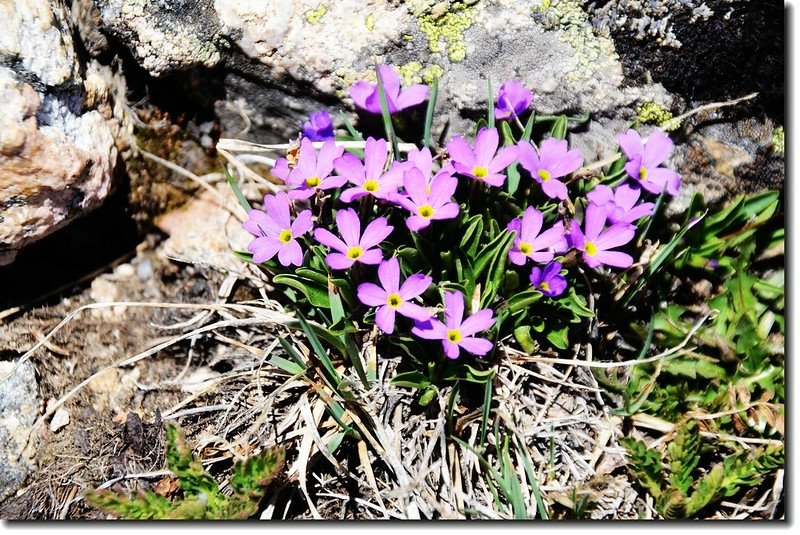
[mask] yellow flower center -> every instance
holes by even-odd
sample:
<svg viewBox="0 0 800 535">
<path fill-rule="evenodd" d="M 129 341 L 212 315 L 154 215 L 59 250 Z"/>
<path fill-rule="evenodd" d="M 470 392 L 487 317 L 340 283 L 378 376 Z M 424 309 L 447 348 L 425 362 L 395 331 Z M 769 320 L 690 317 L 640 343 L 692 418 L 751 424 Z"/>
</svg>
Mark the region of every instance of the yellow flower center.
<svg viewBox="0 0 800 535">
<path fill-rule="evenodd" d="M 355 246 L 349 248 L 346 254 L 347 257 L 351 259 L 355 260 L 361 257 L 364 253 L 363 249 L 359 246 Z"/>
<path fill-rule="evenodd" d="M 519 245 L 519 250 L 522 254 L 527 255 L 532 251 L 532 245 L 526 242 L 521 242 Z"/>
<path fill-rule="evenodd" d="M 279 236 L 279 240 L 283 243 L 285 244 L 292 240 L 293 236 L 291 230 L 287 229 L 283 229 L 285 230 L 282 230 Z"/>
<path fill-rule="evenodd" d="M 485 178 L 488 174 L 488 170 L 486 167 L 482 166 L 478 166 L 473 168 L 472 173 L 476 178 Z"/>
<path fill-rule="evenodd" d="M 548 171 L 544 169 L 538 171 L 538 175 L 544 183 L 551 179 L 551 175 L 549 171 Z"/>
<path fill-rule="evenodd" d="M 395 294 L 390 294 L 387 298 L 387 305 L 392 308 L 396 309 L 400 307 L 403 302 L 401 296 L 397 293 L 393 293 Z"/>
<path fill-rule="evenodd" d="M 369 192 L 372 193 L 378 190 L 379 189 L 379 185 L 377 181 L 373 180 L 367 180 L 364 184 L 364 189 Z"/>
<path fill-rule="evenodd" d="M 420 217 L 428 219 L 434 215 L 434 210 L 430 205 L 426 204 L 427 205 L 420 206 L 418 209 L 418 214 Z"/>
<path fill-rule="evenodd" d="M 647 169 L 643 166 L 641 166 L 639 172 L 639 177 L 641 180 L 645 180 L 647 177 L 648 173 Z"/>
<path fill-rule="evenodd" d="M 447 331 L 447 336 L 448 340 L 454 343 L 457 343 L 461 340 L 462 336 L 459 329 L 451 329 Z"/>
<path fill-rule="evenodd" d="M 597 247 L 593 242 L 589 241 L 587 241 L 584 245 L 584 249 L 586 253 L 590 256 L 594 256 L 598 251 Z"/>
<path fill-rule="evenodd" d="M 540 289 L 545 291 L 549 291 L 550 289 L 550 285 L 546 281 L 542 281 L 539 285 Z"/>
<path fill-rule="evenodd" d="M 318 176 L 310 176 L 312 177 L 308 177 L 305 181 L 306 186 L 311 187 L 316 187 L 320 184 L 320 180 Z"/>
</svg>

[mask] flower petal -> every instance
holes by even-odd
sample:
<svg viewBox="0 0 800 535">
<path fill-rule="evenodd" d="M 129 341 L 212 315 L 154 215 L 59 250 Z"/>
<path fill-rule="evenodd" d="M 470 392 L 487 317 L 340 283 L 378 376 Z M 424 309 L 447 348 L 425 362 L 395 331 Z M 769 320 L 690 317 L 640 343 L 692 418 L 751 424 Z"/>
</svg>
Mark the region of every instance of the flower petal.
<svg viewBox="0 0 800 535">
<path fill-rule="evenodd" d="M 586 196 L 589 201 L 596 204 L 604 205 L 614 201 L 614 191 L 606 185 L 598 184 Z"/>
<path fill-rule="evenodd" d="M 414 326 L 411 331 L 414 335 L 424 339 L 443 339 L 447 337 L 447 328 L 442 322 L 435 318 L 430 318 L 429 320 L 423 321 L 416 321 Z"/>
<path fill-rule="evenodd" d="M 518 149 L 518 158 L 521 165 L 525 169 L 533 176 L 537 176 L 538 171 L 542 168 L 538 154 L 535 147 L 529 142 L 525 141 L 522 141 L 517 145 Z"/>
<path fill-rule="evenodd" d="M 384 333 L 391 334 L 394 332 L 395 320 L 395 309 L 388 306 L 383 306 L 378 308 L 375 316 L 376 324 Z"/>
<path fill-rule="evenodd" d="M 446 326 L 449 328 L 459 328 L 462 321 L 464 310 L 464 296 L 461 292 L 455 291 L 457 292 L 445 292 L 444 298 Z"/>
<path fill-rule="evenodd" d="M 349 246 L 354 246 L 359 245 L 361 222 L 355 210 L 349 208 L 347 209 L 338 211 L 335 218 L 336 219 L 337 227 L 345 243 Z"/>
<path fill-rule="evenodd" d="M 460 329 L 462 336 L 469 336 L 475 333 L 486 330 L 492 327 L 495 322 L 494 313 L 491 309 L 483 309 L 473 314 L 465 320 L 463 322 Z"/>
<path fill-rule="evenodd" d="M 457 135 L 446 144 L 447 151 L 452 161 L 457 162 L 462 164 L 470 169 L 474 167 L 475 161 L 475 154 L 465 139 Z"/>
<path fill-rule="evenodd" d="M 532 242 L 538 235 L 542 227 L 543 219 L 542 213 L 530 205 L 525 211 L 521 220 L 521 226 L 518 236 L 521 241 Z"/>
<path fill-rule="evenodd" d="M 340 239 L 326 229 L 318 228 L 314 232 L 313 237 L 319 243 L 342 253 L 346 253 L 349 247 Z"/>
<path fill-rule="evenodd" d="M 656 128 L 648 137 L 647 141 L 644 146 L 643 161 L 646 167 L 656 167 L 665 161 L 673 150 L 674 144 L 667 134 Z"/>
<path fill-rule="evenodd" d="M 447 357 L 453 360 L 457 359 L 460 353 L 460 350 L 458 345 L 449 341 L 447 338 L 442 340 L 444 352 Z"/>
<path fill-rule="evenodd" d="M 268 260 L 275 256 L 283 244 L 278 240 L 273 238 L 261 237 L 262 238 L 257 238 L 250 243 L 247 248 L 249 252 L 253 253 L 253 262 L 259 264 Z"/>
<path fill-rule="evenodd" d="M 413 303 L 407 302 L 403 302 L 399 308 L 398 306 L 397 312 L 406 317 L 419 321 L 425 321 L 431 318 L 431 314 L 423 307 Z"/>
<path fill-rule="evenodd" d="M 471 337 L 467 337 L 462 339 L 461 339 L 458 345 L 466 351 L 474 355 L 483 356 L 490 352 L 494 346 L 492 342 L 483 338 Z"/>
<path fill-rule="evenodd" d="M 633 258 L 628 254 L 616 251 L 599 251 L 594 257 L 599 263 L 613 267 L 624 268 L 630 267 L 633 263 Z M 593 268 L 597 266 L 589 266 Z M 587 260 L 587 266 L 589 263 Z"/>
<path fill-rule="evenodd" d="M 357 260 L 361 263 L 369 265 L 376 265 L 380 264 L 383 259 L 383 254 L 381 250 L 377 248 L 373 249 L 370 249 L 364 252 L 362 256 Z"/>
<path fill-rule="evenodd" d="M 331 269 L 342 270 L 349 269 L 356 262 L 344 254 L 338 253 L 331 253 L 326 256 L 326 262 Z"/>
<path fill-rule="evenodd" d="M 280 264 L 286 267 L 290 265 L 301 266 L 303 261 L 303 253 L 301 247 L 297 241 L 293 239 L 288 242 L 281 247 L 278 253 L 278 257 Z"/>
<path fill-rule="evenodd" d="M 567 199 L 568 193 L 567 186 L 556 178 L 551 178 L 550 180 L 541 182 L 541 186 L 543 191 L 548 197 L 561 200 Z"/>
<path fill-rule="evenodd" d="M 589 204 L 586 208 L 584 218 L 584 229 L 585 239 L 588 241 L 594 241 L 600 234 L 606 222 L 607 214 L 606 206 L 601 206 L 594 204 Z"/>
<path fill-rule="evenodd" d="M 383 169 L 385 165 L 388 154 L 388 146 L 386 140 L 382 139 L 376 139 L 369 137 L 366 141 L 364 152 L 365 180 L 378 180 L 383 173 Z"/>
<path fill-rule="evenodd" d="M 386 305 L 388 297 L 388 293 L 384 289 L 373 283 L 361 283 L 357 289 L 357 296 L 361 303 L 367 306 L 373 307 Z"/>
<path fill-rule="evenodd" d="M 453 202 L 449 202 L 437 207 L 434 215 L 431 219 L 439 220 L 443 220 L 452 219 L 457 217 L 460 211 L 459 205 Z"/>
<path fill-rule="evenodd" d="M 357 81 L 350 89 L 349 93 L 355 104 L 360 108 L 374 114 L 381 114 L 380 104 L 378 103 L 377 109 L 375 105 L 375 95 L 377 92 L 377 85 L 364 81 Z"/>
<path fill-rule="evenodd" d="M 291 227 L 291 222 L 289 206 L 291 202 L 286 193 L 282 191 L 278 191 L 273 195 L 266 195 L 264 199 L 266 211 L 267 215 L 272 218 L 281 229 L 287 229 Z"/>
<path fill-rule="evenodd" d="M 396 257 L 392 257 L 381 263 L 378 268 L 378 277 L 383 287 L 389 295 L 399 292 L 400 268 L 398 259 Z"/>
<path fill-rule="evenodd" d="M 488 167 L 489 173 L 499 173 L 504 170 L 515 161 L 518 159 L 519 151 L 516 146 L 503 147 L 492 160 Z"/>
<path fill-rule="evenodd" d="M 431 223 L 431 219 L 425 218 L 415 215 L 413 215 L 406 220 L 406 224 L 409 230 L 413 232 L 417 232 L 423 229 L 428 227 Z"/>
<path fill-rule="evenodd" d="M 334 160 L 333 164 L 338 174 L 345 177 L 350 182 L 357 185 L 362 185 L 365 180 L 365 172 L 363 164 L 359 158 L 350 153 L 346 153 Z"/>
<path fill-rule="evenodd" d="M 567 152 L 564 156 L 555 166 L 551 168 L 551 178 L 558 178 L 566 176 L 578 170 L 583 163 L 583 158 L 579 150 L 575 149 Z"/>
<path fill-rule="evenodd" d="M 319 178 L 324 180 L 325 178 L 330 176 L 334 169 L 334 161 L 343 156 L 344 147 L 337 146 L 334 140 L 327 140 L 321 148 L 317 158 L 316 170 L 316 174 Z"/>
<path fill-rule="evenodd" d="M 626 223 L 619 223 L 610 227 L 596 238 L 595 244 L 599 250 L 607 250 L 627 244 L 635 237 L 635 227 Z"/>
<path fill-rule="evenodd" d="M 499 135 L 496 128 L 482 128 L 478 133 L 475 140 L 475 155 L 476 165 L 489 167 L 497 150 L 499 142 Z"/>
<path fill-rule="evenodd" d="M 420 84 L 410 86 L 405 89 L 401 90 L 399 97 L 397 98 L 396 105 L 398 111 L 421 104 L 423 102 L 428 98 L 428 86 Z"/>
<path fill-rule="evenodd" d="M 432 281 L 432 277 L 422 274 L 415 274 L 408 277 L 401 286 L 399 290 L 399 293 L 404 302 L 418 296 L 425 292 L 429 287 Z"/>
<path fill-rule="evenodd" d="M 457 188 L 458 184 L 458 179 L 451 175 L 438 175 L 430 182 L 430 190 L 429 201 L 434 206 L 442 204 L 447 201 L 449 201 Z"/>
<path fill-rule="evenodd" d="M 363 249 L 368 249 L 381 243 L 390 235 L 393 230 L 393 226 L 388 225 L 387 220 L 385 217 L 380 217 L 369 223 L 369 224 L 365 229 L 359 244 Z"/>
<path fill-rule="evenodd" d="M 629 160 L 638 157 L 640 158 L 644 153 L 644 148 L 641 137 L 635 130 L 629 129 L 628 131 L 618 136 L 617 140 L 624 154 Z"/>
<path fill-rule="evenodd" d="M 298 237 L 308 232 L 313 226 L 313 218 L 311 210 L 304 210 L 299 213 L 292 224 L 291 229 L 293 237 Z"/>
</svg>

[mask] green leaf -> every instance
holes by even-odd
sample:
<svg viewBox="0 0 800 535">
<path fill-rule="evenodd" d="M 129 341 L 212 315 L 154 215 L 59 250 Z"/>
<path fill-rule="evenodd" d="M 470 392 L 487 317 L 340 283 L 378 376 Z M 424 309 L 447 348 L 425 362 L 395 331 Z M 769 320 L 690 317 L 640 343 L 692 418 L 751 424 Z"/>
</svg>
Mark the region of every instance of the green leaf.
<svg viewBox="0 0 800 535">
<path fill-rule="evenodd" d="M 238 462 L 234 465 L 233 474 L 230 480 L 230 485 L 234 492 L 254 500 L 259 499 L 264 496 L 266 486 L 274 479 L 283 466 L 285 455 L 283 449 L 267 449 L 256 455 L 250 457 L 244 462 Z"/>
<path fill-rule="evenodd" d="M 507 168 L 507 175 L 506 190 L 509 194 L 513 195 L 517 191 L 519 187 L 521 176 L 518 167 L 518 163 L 515 162 Z"/>
<path fill-rule="evenodd" d="M 424 126 L 424 130 L 422 142 L 424 146 L 432 147 L 431 139 L 431 130 L 433 117 L 438 94 L 438 85 L 439 81 L 437 77 L 430 86 L 430 95 L 427 106 Z"/>
<path fill-rule="evenodd" d="M 467 220 L 465 224 L 466 228 L 460 242 L 460 248 L 467 254 L 469 258 L 474 258 L 479 245 L 481 236 L 483 232 L 483 219 L 481 215 L 474 215 Z"/>
<path fill-rule="evenodd" d="M 530 335 L 531 329 L 531 325 L 523 325 L 514 329 L 514 336 L 517 341 L 525 352 L 529 354 L 533 354 L 537 347 L 537 345 Z"/>
<path fill-rule="evenodd" d="M 434 386 L 429 386 L 422 394 L 419 400 L 419 405 L 424 407 L 431 403 L 432 400 L 435 399 L 437 391 Z"/>
<path fill-rule="evenodd" d="M 566 115 L 560 115 L 555 121 L 552 127 L 551 132 L 551 136 L 556 139 L 562 140 L 566 138 L 567 126 L 568 123 Z"/>
<path fill-rule="evenodd" d="M 378 69 L 376 66 L 377 89 L 378 88 L 381 113 L 382 118 L 387 139 L 390 141 L 393 151 L 393 156 L 395 159 L 399 159 L 398 141 L 393 128 L 392 121 L 388 106 L 388 103 L 382 78 L 381 77 Z"/>
<path fill-rule="evenodd" d="M 656 451 L 649 448 L 643 442 L 629 438 L 624 438 L 619 441 L 626 449 L 628 453 L 628 466 L 639 482 L 654 498 L 658 499 L 662 494 L 661 483 L 664 480 L 661 463 L 661 455 Z"/>
<path fill-rule="evenodd" d="M 547 333 L 547 338 L 550 343 L 554 346 L 559 349 L 565 350 L 569 347 L 568 330 L 568 325 L 560 328 L 551 330 Z"/>
<path fill-rule="evenodd" d="M 687 497 L 693 482 L 692 474 L 700 462 L 700 454 L 701 438 L 695 420 L 689 420 L 680 426 L 674 440 L 671 441 L 667 447 L 667 455 L 670 461 L 670 474 L 669 479 L 672 484 L 684 497 Z"/>
<path fill-rule="evenodd" d="M 495 99 L 492 84 L 490 78 L 487 82 L 488 91 L 487 110 L 487 124 L 489 129 L 495 128 L 495 116 L 494 112 L 495 104 Z"/>
<path fill-rule="evenodd" d="M 230 174 L 225 166 L 223 166 L 223 171 L 226 177 L 228 184 L 232 190 L 239 203 L 245 211 L 250 211 L 251 207 L 249 203 L 244 196 L 235 180 L 231 174 Z"/>
<path fill-rule="evenodd" d="M 418 371 L 410 371 L 408 372 L 402 372 L 397 374 L 391 379 L 390 384 L 394 386 L 405 387 L 419 389 L 427 388 L 432 384 L 426 375 Z"/>
<path fill-rule="evenodd" d="M 513 243 L 515 233 L 503 230 L 488 244 L 483 249 L 478 255 L 473 265 L 473 272 L 476 279 L 481 276 L 484 271 L 489 267 L 490 263 L 496 259 L 499 255 L 506 255 Z"/>
<path fill-rule="evenodd" d="M 273 277 L 272 282 L 278 284 L 283 284 L 294 288 L 302 292 L 313 306 L 330 309 L 330 302 L 328 296 L 327 285 L 324 285 L 314 280 L 289 274 L 281 274 Z"/>
</svg>

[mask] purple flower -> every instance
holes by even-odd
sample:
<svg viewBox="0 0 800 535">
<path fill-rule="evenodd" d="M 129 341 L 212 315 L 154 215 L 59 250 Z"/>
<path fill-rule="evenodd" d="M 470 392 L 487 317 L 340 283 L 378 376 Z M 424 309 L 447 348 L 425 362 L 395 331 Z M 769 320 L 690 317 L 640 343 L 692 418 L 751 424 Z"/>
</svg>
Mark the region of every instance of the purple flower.
<svg viewBox="0 0 800 535">
<path fill-rule="evenodd" d="M 431 285 L 432 277 L 421 274 L 414 274 L 409 277 L 400 286 L 400 271 L 399 262 L 395 256 L 388 260 L 381 262 L 378 268 L 378 276 L 382 286 L 370 283 L 363 283 L 358 286 L 357 294 L 360 301 L 364 304 L 371 307 L 378 307 L 376 314 L 376 324 L 385 334 L 392 334 L 394 330 L 395 318 L 396 313 L 418 321 L 428 321 L 432 316 L 422 307 L 409 301 L 422 294 Z"/>
<path fill-rule="evenodd" d="M 286 184 L 290 187 L 289 198 L 296 199 L 309 199 L 318 189 L 325 190 L 341 187 L 346 181 L 346 177 L 332 176 L 334 161 L 342 155 L 344 148 L 336 146 L 334 141 L 330 140 L 325 142 L 318 155 L 309 138 L 302 138 L 296 165 L 288 174 L 285 180 Z M 277 176 L 276 169 L 283 175 L 283 164 L 276 163 L 273 173 Z"/>
<path fill-rule="evenodd" d="M 383 85 L 389 113 L 393 114 L 404 109 L 417 105 L 425 101 L 428 96 L 428 85 L 413 85 L 402 91 L 400 78 L 396 71 L 389 65 L 380 65 L 377 70 Z M 371 83 L 364 81 L 358 81 L 350 88 L 350 96 L 357 106 L 373 114 L 382 114 L 380 96 L 377 83 Z"/>
<path fill-rule="evenodd" d="M 633 223 L 638 220 L 653 213 L 654 203 L 643 203 L 636 205 L 641 193 L 640 187 L 623 184 L 613 190 L 609 187 L 604 185 L 597 185 L 587 195 L 587 199 L 592 203 L 605 206 L 607 211 L 608 223 Z"/>
<path fill-rule="evenodd" d="M 607 216 L 607 210 L 605 206 L 590 203 L 586 208 L 584 220 L 585 228 L 582 232 L 580 226 L 576 220 L 572 220 L 569 238 L 572 246 L 582 252 L 585 263 L 590 267 L 595 268 L 605 265 L 622 268 L 626 268 L 633 264 L 633 258 L 628 254 L 610 249 L 624 245 L 631 241 L 635 234 L 635 227 L 626 223 L 617 223 L 603 231 Z"/>
<path fill-rule="evenodd" d="M 566 251 L 568 246 L 565 236 L 563 224 L 559 221 L 552 228 L 540 233 L 543 222 L 543 214 L 532 207 L 528 207 L 522 217 L 513 219 L 507 226 L 508 230 L 516 232 L 514 244 L 508 254 L 511 262 L 517 265 L 524 265 L 527 259 L 542 263 L 551 261 L 554 257 L 554 253 L 561 253 Z"/>
<path fill-rule="evenodd" d="M 583 159 L 578 149 L 568 150 L 568 144 L 566 140 L 559 140 L 551 137 L 543 141 L 538 153 L 535 147 L 530 142 L 520 142 L 519 147 L 519 159 L 521 164 L 542 187 L 543 192 L 549 197 L 562 200 L 566 199 L 568 194 L 566 185 L 557 179 L 572 173 L 581 167 Z"/>
<path fill-rule="evenodd" d="M 495 108 L 495 119 L 500 120 L 507 119 L 511 119 L 518 116 L 527 110 L 533 99 L 533 94 L 520 83 L 516 81 L 511 80 L 504 83 L 500 86 L 497 98 L 497 104 Z"/>
<path fill-rule="evenodd" d="M 328 111 L 325 109 L 309 114 L 309 120 L 303 123 L 303 136 L 313 141 L 325 141 L 334 139 L 334 131 L 332 119 Z"/>
<path fill-rule="evenodd" d="M 475 139 L 474 151 L 463 137 L 457 136 L 447 143 L 447 150 L 451 158 L 451 164 L 454 171 L 477 180 L 481 180 L 493 186 L 502 186 L 506 177 L 500 173 L 516 160 L 518 153 L 516 146 L 502 148 L 498 153 L 499 135 L 497 129 L 482 128 Z"/>
<path fill-rule="evenodd" d="M 251 209 L 248 213 L 248 220 L 243 223 L 243 228 L 257 237 L 248 245 L 248 249 L 253 255 L 253 262 L 259 264 L 268 260 L 278 254 L 278 259 L 281 265 L 286 266 L 292 265 L 301 266 L 303 259 L 303 252 L 296 238 L 308 232 L 312 227 L 312 214 L 311 210 L 305 210 L 298 214 L 293 223 L 290 214 L 290 201 L 285 192 L 279 192 L 274 195 L 266 195 L 263 202 L 267 212 Z"/>
<path fill-rule="evenodd" d="M 671 169 L 659 167 L 669 156 L 674 146 L 673 141 L 661 130 L 654 130 L 644 142 L 639 133 L 630 128 L 626 133 L 618 136 L 618 142 L 628 160 L 625 169 L 630 176 L 639 181 L 642 187 L 652 193 L 658 194 L 665 190 L 671 195 L 677 195 L 681 182 L 680 175 Z"/>
<path fill-rule="evenodd" d="M 406 195 L 397 194 L 392 200 L 413 214 L 406 221 L 408 228 L 412 231 L 418 231 L 430 225 L 431 220 L 455 219 L 459 212 L 459 206 L 450 199 L 457 188 L 458 182 L 456 178 L 447 174 L 439 174 L 429 183 L 421 171 L 417 167 L 413 167 L 404 174 L 404 184 Z"/>
<path fill-rule="evenodd" d="M 435 318 L 423 322 L 415 322 L 415 327 L 411 329 L 413 334 L 424 339 L 442 340 L 445 354 L 450 359 L 457 359 L 461 348 L 472 354 L 483 356 L 489 352 L 493 346 L 492 341 L 472 336 L 477 333 L 491 328 L 495 322 L 492 309 L 483 309 L 479 311 L 462 321 L 464 310 L 464 295 L 460 292 L 445 292 L 445 324 Z"/>
<path fill-rule="evenodd" d="M 405 164 L 396 162 L 388 172 L 383 172 L 388 155 L 388 149 L 387 142 L 383 139 L 375 139 L 371 137 L 367 139 L 364 151 L 364 163 L 354 155 L 348 152 L 333 162 L 338 173 L 356 186 L 343 191 L 339 199 L 347 203 L 370 194 L 379 199 L 386 199 L 395 193 L 402 183 L 403 172 L 406 167 Z"/>
<path fill-rule="evenodd" d="M 338 210 L 336 217 L 336 224 L 343 239 L 340 239 L 326 229 L 317 228 L 314 233 L 315 240 L 324 245 L 339 252 L 329 253 L 326 257 L 326 262 L 330 268 L 340 270 L 350 268 L 356 262 L 367 264 L 379 264 L 383 259 L 382 251 L 377 246 L 392 232 L 393 227 L 388 225 L 386 218 L 380 217 L 369 223 L 361 235 L 361 223 L 354 209 Z"/>
<path fill-rule="evenodd" d="M 550 262 L 542 270 L 538 267 L 534 267 L 530 275 L 530 281 L 533 287 L 540 291 L 545 295 L 551 298 L 563 294 L 567 287 L 567 281 L 560 273 L 563 264 L 556 262 Z"/>
</svg>

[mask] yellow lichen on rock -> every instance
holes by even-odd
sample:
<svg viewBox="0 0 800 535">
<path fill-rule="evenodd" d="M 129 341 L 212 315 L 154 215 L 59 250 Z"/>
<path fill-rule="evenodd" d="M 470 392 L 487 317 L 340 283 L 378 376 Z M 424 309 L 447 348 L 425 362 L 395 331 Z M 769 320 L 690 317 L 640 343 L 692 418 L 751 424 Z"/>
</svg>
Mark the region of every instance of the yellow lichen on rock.
<svg viewBox="0 0 800 535">
<path fill-rule="evenodd" d="M 317 24 L 321 19 L 327 12 L 327 6 L 321 5 L 314 9 L 308 10 L 305 14 L 305 20 L 310 24 Z"/>
<path fill-rule="evenodd" d="M 434 2 L 423 0 L 412 0 L 409 4 L 412 13 L 417 20 L 421 31 L 427 38 L 430 52 L 444 54 L 453 62 L 459 62 L 465 59 L 467 50 L 464 33 L 475 21 L 476 15 L 475 2 Z"/>
</svg>

